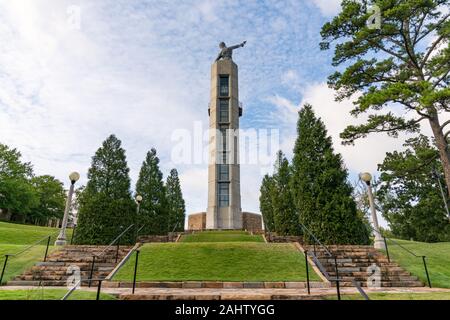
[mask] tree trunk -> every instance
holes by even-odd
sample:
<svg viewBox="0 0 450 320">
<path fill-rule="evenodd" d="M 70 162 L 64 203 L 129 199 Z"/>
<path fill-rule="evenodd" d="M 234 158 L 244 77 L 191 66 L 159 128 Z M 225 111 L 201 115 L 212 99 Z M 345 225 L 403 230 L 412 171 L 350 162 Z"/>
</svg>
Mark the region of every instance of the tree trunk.
<svg viewBox="0 0 450 320">
<path fill-rule="evenodd" d="M 445 138 L 443 131 L 440 126 L 439 119 L 437 115 L 429 119 L 429 121 L 435 140 L 438 149 L 445 177 L 445 181 L 447 186 L 447 191 L 450 198 L 450 153 L 448 149 L 448 144 Z"/>
</svg>

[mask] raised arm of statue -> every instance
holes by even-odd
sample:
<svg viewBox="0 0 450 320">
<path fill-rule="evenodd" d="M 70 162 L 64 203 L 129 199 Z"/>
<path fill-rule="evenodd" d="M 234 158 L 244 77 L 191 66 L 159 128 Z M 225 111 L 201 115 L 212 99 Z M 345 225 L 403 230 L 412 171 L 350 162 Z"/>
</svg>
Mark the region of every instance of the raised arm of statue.
<svg viewBox="0 0 450 320">
<path fill-rule="evenodd" d="M 244 47 L 246 43 L 246 41 L 245 41 L 240 44 L 229 47 L 227 48 L 231 50 L 232 50 L 242 47 Z"/>
</svg>

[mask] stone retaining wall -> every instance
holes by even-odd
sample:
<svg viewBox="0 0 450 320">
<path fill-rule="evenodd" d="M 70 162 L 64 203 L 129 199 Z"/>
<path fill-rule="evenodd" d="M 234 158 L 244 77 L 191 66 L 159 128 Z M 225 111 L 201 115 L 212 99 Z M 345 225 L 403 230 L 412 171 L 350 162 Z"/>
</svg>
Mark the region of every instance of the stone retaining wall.
<svg viewBox="0 0 450 320">
<path fill-rule="evenodd" d="M 263 232 L 262 225 L 262 216 L 259 214 L 248 212 L 242 212 L 242 229 L 252 232 Z M 200 231 L 206 229 L 206 212 L 199 212 L 201 213 L 196 213 L 188 215 L 188 230 L 193 231 Z"/>
<path fill-rule="evenodd" d="M 230 282 L 208 281 L 180 281 L 176 282 L 158 281 L 144 281 L 136 283 L 136 288 L 167 288 L 190 289 L 210 288 L 211 289 L 269 289 L 273 288 L 286 289 L 304 289 L 308 286 L 306 282 Z M 111 288 L 132 288 L 132 282 L 105 281 L 102 287 Z M 311 288 L 326 288 L 331 287 L 330 283 L 313 281 L 309 283 Z"/>
<path fill-rule="evenodd" d="M 177 238 L 179 233 L 170 233 L 167 235 L 149 235 L 141 236 L 139 237 L 137 242 L 144 243 L 158 243 L 175 242 Z"/>
<path fill-rule="evenodd" d="M 303 243 L 303 238 L 300 236 L 279 236 L 274 233 L 266 233 L 265 235 L 266 239 L 268 242 L 281 243 L 293 242 L 297 242 L 301 244 Z"/>
</svg>

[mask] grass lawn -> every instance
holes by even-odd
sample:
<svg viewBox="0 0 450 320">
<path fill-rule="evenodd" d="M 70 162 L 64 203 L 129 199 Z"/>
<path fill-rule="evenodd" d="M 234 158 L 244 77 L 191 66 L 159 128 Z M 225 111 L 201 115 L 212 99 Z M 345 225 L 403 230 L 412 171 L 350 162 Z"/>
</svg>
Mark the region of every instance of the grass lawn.
<svg viewBox="0 0 450 320">
<path fill-rule="evenodd" d="M 54 228 L 44 227 L 29 225 L 16 224 L 12 223 L 0 222 L 0 244 L 22 244 L 27 245 L 39 240 L 49 235 L 53 235 L 52 239 L 53 243 L 57 235 L 58 229 Z M 67 237 L 70 241 L 72 231 L 71 229 L 67 229 Z"/>
<path fill-rule="evenodd" d="M 431 281 L 432 287 L 450 288 L 450 242 L 434 243 L 426 243 L 402 240 L 394 240 L 419 256 L 426 256 L 427 265 Z M 417 276 L 426 284 L 427 282 L 426 276 L 423 264 L 422 258 L 417 258 L 388 240 L 388 248 L 391 259 L 413 274 Z"/>
<path fill-rule="evenodd" d="M 138 281 L 198 281 L 202 280 L 209 281 L 306 281 L 306 276 L 304 255 L 297 250 L 292 244 L 271 244 L 251 242 L 219 242 L 215 243 L 151 243 L 143 246 L 140 253 L 137 277 Z M 132 282 L 135 260 L 133 256 L 113 279 Z M 321 280 L 310 267 L 310 280 Z"/>
<path fill-rule="evenodd" d="M 264 242 L 264 241 L 261 235 L 251 235 L 250 233 L 243 231 L 202 231 L 204 232 L 199 232 L 187 235 L 182 236 L 181 242 Z"/>
<path fill-rule="evenodd" d="M 0 222 L 0 273 L 5 259 L 4 254 L 14 254 L 19 252 L 35 242 L 42 239 L 48 235 L 52 235 L 50 243 L 49 253 L 56 249 L 53 245 L 59 229 L 53 228 Z M 40 244 L 30 249 L 16 257 L 10 257 L 5 272 L 3 283 L 22 273 L 36 263 L 43 260 L 45 254 L 46 244 L 46 240 L 43 240 Z M 67 237 L 70 241 L 70 238 L 73 230 L 69 229 L 67 231 Z"/>
<path fill-rule="evenodd" d="M 372 293 L 368 294 L 371 300 L 450 300 L 450 292 L 432 292 L 428 293 Z M 358 294 L 350 295 L 341 295 L 342 300 L 365 300 L 362 296 Z M 336 296 L 330 296 L 325 298 L 327 300 L 337 300 Z"/>
<path fill-rule="evenodd" d="M 61 300 L 64 295 L 68 292 L 68 290 L 62 289 L 51 289 L 35 288 L 37 289 L 19 290 L 0 290 L 0 300 Z M 92 292 L 80 290 L 75 290 L 67 300 L 96 300 L 96 292 Z M 115 300 L 116 298 L 110 294 L 101 293 L 100 298 L 102 300 Z"/>
<path fill-rule="evenodd" d="M 46 246 L 38 245 L 18 256 L 13 256 L 9 257 L 2 282 L 5 283 L 13 278 L 17 275 L 21 274 L 27 269 L 31 268 L 35 263 L 43 260 L 45 254 Z M 21 250 L 26 246 L 20 245 L 0 244 L 0 272 L 3 267 L 5 258 L 4 255 L 7 254 L 12 254 Z M 49 254 L 57 248 L 53 247 L 49 247 Z"/>
</svg>

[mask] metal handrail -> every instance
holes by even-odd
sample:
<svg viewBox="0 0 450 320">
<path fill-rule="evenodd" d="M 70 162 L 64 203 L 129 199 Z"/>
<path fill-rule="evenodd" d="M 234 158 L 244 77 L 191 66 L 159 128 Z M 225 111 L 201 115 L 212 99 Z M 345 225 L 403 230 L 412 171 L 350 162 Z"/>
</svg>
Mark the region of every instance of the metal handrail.
<svg viewBox="0 0 450 320">
<path fill-rule="evenodd" d="M 63 301 L 67 300 L 72 293 L 81 285 L 82 279 L 81 279 L 77 281 L 77 283 L 60 299 Z M 90 282 L 93 281 L 98 281 L 96 299 L 97 301 L 100 300 L 100 296 L 102 284 L 103 279 L 100 279 L 95 278 L 91 279 L 84 279 L 87 280 Z"/>
<path fill-rule="evenodd" d="M 6 268 L 10 257 L 16 257 L 24 253 L 33 248 L 43 241 L 47 240 L 46 248 L 44 257 L 43 261 L 46 262 L 47 259 L 50 242 L 52 236 L 53 236 L 60 232 L 58 231 L 43 238 L 31 244 L 20 251 L 13 254 L 4 254 L 4 260 L 0 275 L 0 287 L 2 284 L 5 273 Z"/>
<path fill-rule="evenodd" d="M 425 274 L 427 279 L 428 285 L 431 289 L 432 286 L 430 278 L 426 261 L 426 257 L 425 255 L 421 255 L 421 256 L 416 254 L 402 245 L 396 241 L 383 235 L 380 231 L 375 230 L 372 226 L 370 226 L 371 230 L 375 232 L 380 236 L 383 238 L 386 251 L 387 259 L 388 257 L 388 262 L 391 262 L 390 256 L 387 243 L 387 239 L 389 240 L 413 256 L 417 258 L 421 258 L 423 262 Z"/>
<path fill-rule="evenodd" d="M 325 249 L 325 253 L 332 259 L 334 260 L 335 269 L 336 275 L 335 277 L 331 277 L 325 268 L 316 255 L 315 248 L 315 244 L 313 252 L 309 251 L 306 251 L 306 254 L 309 254 L 312 258 L 314 262 L 319 269 L 328 281 L 336 283 L 336 287 L 338 300 L 341 300 L 340 287 L 340 283 L 341 279 L 339 277 L 339 272 L 337 264 L 337 259 L 335 255 L 330 251 L 328 247 L 321 243 L 313 233 L 304 225 L 300 223 L 300 225 L 313 239 L 316 242 Z M 353 278 L 352 283 L 358 291 L 366 300 L 370 300 L 369 298 L 360 285 Z"/>
<path fill-rule="evenodd" d="M 334 257 L 334 256 L 328 248 L 328 247 L 321 243 L 315 236 L 307 227 L 300 223 L 301 228 L 303 228 L 314 240 L 316 242 L 322 247 L 324 248 L 326 252 L 330 257 Z"/>
<path fill-rule="evenodd" d="M 139 245 L 137 243 L 128 253 L 120 262 L 115 268 L 105 279 L 106 280 L 111 280 L 117 273 L 125 264 L 130 258 L 133 253 L 139 249 Z"/>
<path fill-rule="evenodd" d="M 145 226 L 145 224 L 141 226 L 138 230 L 138 235 L 139 233 Z"/>
<path fill-rule="evenodd" d="M 132 224 L 129 226 L 113 240 L 107 247 L 98 254 L 92 254 L 98 258 L 100 257 L 109 249 L 127 232 L 129 232 L 127 231 L 135 225 L 133 224 Z"/>
<path fill-rule="evenodd" d="M 53 236 L 59 233 L 59 231 L 52 234 L 46 236 L 35 242 L 31 244 L 27 247 L 16 253 L 12 254 L 5 254 L 4 256 L 8 255 L 8 256 L 12 257 L 16 257 L 27 251 L 36 246 L 40 243 L 45 240 L 47 240 Z"/>
<path fill-rule="evenodd" d="M 357 281 L 354 279 L 352 279 L 352 283 L 357 289 L 359 293 L 363 296 L 365 300 L 370 300 L 369 296 L 366 293 L 362 288 L 358 281 Z"/>
<path fill-rule="evenodd" d="M 117 242 L 116 257 L 116 263 L 117 263 L 119 252 L 119 242 L 118 242 L 124 234 L 134 226 L 134 224 L 132 224 L 129 226 L 123 231 L 105 248 L 98 254 L 93 254 L 92 257 L 92 261 L 90 273 L 88 282 L 88 286 L 91 287 L 92 278 L 93 276 L 95 267 L 96 259 L 99 258 L 109 249 Z"/>
<path fill-rule="evenodd" d="M 66 300 L 77 288 L 81 283 L 82 280 L 80 279 L 67 293 L 63 296 L 61 300 Z"/>
<path fill-rule="evenodd" d="M 332 281 L 332 279 L 330 275 L 328 273 L 325 268 L 322 264 L 318 258 L 315 254 L 308 251 L 308 252 L 312 258 L 314 262 L 325 277 L 328 281 Z"/>
<path fill-rule="evenodd" d="M 173 229 L 172 228 L 172 232 L 173 234 L 175 230 L 178 226 L 180 222 L 178 221 L 175 225 Z"/>
</svg>

